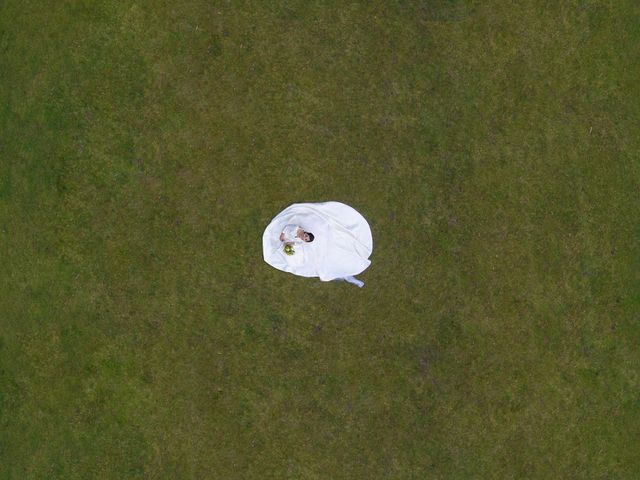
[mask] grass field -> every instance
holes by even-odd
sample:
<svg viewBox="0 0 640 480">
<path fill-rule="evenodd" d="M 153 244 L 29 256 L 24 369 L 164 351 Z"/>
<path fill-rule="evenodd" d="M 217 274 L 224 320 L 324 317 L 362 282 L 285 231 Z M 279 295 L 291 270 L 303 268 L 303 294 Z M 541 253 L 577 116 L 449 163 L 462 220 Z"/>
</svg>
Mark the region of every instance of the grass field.
<svg viewBox="0 0 640 480">
<path fill-rule="evenodd" d="M 640 470 L 640 4 L 635 0 L 489 1 L 431 0 L 362 2 L 2 0 L 0 8 L 0 479 L 639 479 Z M 366 288 L 302 278 L 277 271 L 262 261 L 261 234 L 272 217 L 291 203 L 331 200 L 351 204 L 369 220 L 374 236 L 373 265 L 362 275 Z"/>
</svg>

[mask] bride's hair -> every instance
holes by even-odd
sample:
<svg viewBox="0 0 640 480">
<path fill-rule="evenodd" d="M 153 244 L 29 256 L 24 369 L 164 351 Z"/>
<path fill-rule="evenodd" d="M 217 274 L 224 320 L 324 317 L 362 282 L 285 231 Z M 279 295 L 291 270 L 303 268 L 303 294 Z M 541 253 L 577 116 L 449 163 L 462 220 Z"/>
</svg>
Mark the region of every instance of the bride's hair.
<svg viewBox="0 0 640 480">
<path fill-rule="evenodd" d="M 304 232 L 308 234 L 309 238 L 309 242 L 312 242 L 314 239 L 315 238 L 313 234 L 309 232 Z"/>
</svg>

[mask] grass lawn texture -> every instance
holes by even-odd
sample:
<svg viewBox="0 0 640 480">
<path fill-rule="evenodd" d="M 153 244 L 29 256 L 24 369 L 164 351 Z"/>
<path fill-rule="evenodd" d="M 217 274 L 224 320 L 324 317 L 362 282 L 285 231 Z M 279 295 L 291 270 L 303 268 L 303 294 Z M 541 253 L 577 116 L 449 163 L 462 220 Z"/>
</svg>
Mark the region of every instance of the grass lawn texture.
<svg viewBox="0 0 640 480">
<path fill-rule="evenodd" d="M 507 478 L 640 479 L 640 3 L 634 0 L 476 1 L 451 0 L 346 2 L 4 0 L 0 4 L 0 479 L 498 479 Z M 367 217 L 375 239 L 371 266 L 362 276 L 365 287 L 298 277 L 272 269 L 262 259 L 261 234 L 273 216 L 293 202 L 346 202 Z"/>
</svg>

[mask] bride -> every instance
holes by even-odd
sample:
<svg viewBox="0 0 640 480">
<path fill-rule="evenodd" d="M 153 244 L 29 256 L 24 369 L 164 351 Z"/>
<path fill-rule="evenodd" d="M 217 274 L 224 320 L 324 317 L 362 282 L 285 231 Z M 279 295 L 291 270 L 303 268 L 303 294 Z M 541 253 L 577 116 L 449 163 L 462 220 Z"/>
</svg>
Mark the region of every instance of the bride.
<svg viewBox="0 0 640 480">
<path fill-rule="evenodd" d="M 353 277 L 366 269 L 372 263 L 368 258 L 372 252 L 373 242 L 370 228 L 363 216 L 351 207 L 339 202 L 326 202 L 322 203 L 299 203 L 291 205 L 275 217 L 267 227 L 263 235 L 263 255 L 266 262 L 279 270 L 306 277 L 319 277 L 321 281 L 345 280 L 360 287 L 364 286 L 363 282 Z"/>
</svg>

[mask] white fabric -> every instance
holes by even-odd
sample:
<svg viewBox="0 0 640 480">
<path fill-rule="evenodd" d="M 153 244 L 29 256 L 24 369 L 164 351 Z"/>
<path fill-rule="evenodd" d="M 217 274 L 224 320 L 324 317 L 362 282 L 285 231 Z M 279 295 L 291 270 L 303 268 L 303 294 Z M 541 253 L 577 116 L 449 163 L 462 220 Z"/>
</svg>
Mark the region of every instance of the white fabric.
<svg viewBox="0 0 640 480">
<path fill-rule="evenodd" d="M 322 203 L 300 203 L 291 205 L 275 217 L 267 227 L 263 235 L 263 259 L 270 265 L 280 270 L 304 277 L 318 277 L 323 281 L 342 279 L 358 284 L 362 281 L 353 278 L 347 279 L 364 271 L 372 263 L 368 259 L 372 252 L 373 242 L 370 228 L 363 216 L 351 207 L 339 202 L 326 202 Z M 314 241 L 294 245 L 295 254 L 290 256 L 284 253 L 284 243 L 278 239 L 285 227 L 291 223 L 314 235 Z"/>
<path fill-rule="evenodd" d="M 297 236 L 298 230 L 300 228 L 298 225 L 290 224 L 283 227 L 284 241 L 287 242 L 301 243 L 305 240 L 303 240 Z"/>
<path fill-rule="evenodd" d="M 352 276 L 346 276 L 348 277 L 344 277 L 344 280 L 357 286 L 360 288 L 364 287 L 364 282 L 361 281 Z"/>
</svg>

